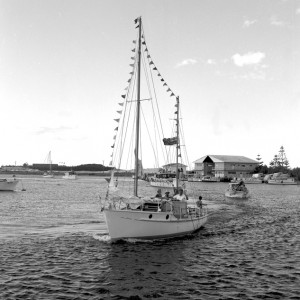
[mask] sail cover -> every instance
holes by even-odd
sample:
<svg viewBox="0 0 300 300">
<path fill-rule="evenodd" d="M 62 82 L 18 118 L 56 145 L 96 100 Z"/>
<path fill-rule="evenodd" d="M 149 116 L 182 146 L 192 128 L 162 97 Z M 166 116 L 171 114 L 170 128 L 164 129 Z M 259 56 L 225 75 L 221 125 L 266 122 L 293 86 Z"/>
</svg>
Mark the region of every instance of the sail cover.
<svg viewBox="0 0 300 300">
<path fill-rule="evenodd" d="M 177 143 L 177 137 L 173 137 L 171 138 L 163 138 L 163 141 L 164 145 L 168 146 L 171 145 L 176 145 Z"/>
</svg>

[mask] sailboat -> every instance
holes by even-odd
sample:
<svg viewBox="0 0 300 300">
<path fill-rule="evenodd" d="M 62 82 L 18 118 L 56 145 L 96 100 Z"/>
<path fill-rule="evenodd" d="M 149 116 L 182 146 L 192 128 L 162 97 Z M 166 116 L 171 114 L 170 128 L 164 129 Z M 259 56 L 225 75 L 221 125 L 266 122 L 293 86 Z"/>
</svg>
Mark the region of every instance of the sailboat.
<svg viewBox="0 0 300 300">
<path fill-rule="evenodd" d="M 12 180 L 13 179 L 8 179 L 4 178 L 6 179 L 0 179 L 0 191 L 15 191 L 16 187 L 19 182 L 20 181 L 15 178 Z"/>
<path fill-rule="evenodd" d="M 135 108 L 131 110 L 135 113 L 134 122 L 134 145 L 131 152 L 134 158 L 135 172 L 133 190 L 133 195 L 122 193 L 119 182 L 118 188 L 112 184 L 115 181 L 111 178 L 104 201 L 101 204 L 111 241 L 123 239 L 142 239 L 146 240 L 155 239 L 161 239 L 191 234 L 197 231 L 207 222 L 208 216 L 208 212 L 206 207 L 201 205 L 192 199 L 185 201 L 181 201 L 174 199 L 152 198 L 146 195 L 140 197 L 138 175 L 139 175 L 140 147 L 140 138 L 145 136 L 141 132 L 141 125 L 140 119 L 143 114 L 141 107 L 141 102 L 150 99 L 142 99 L 141 94 L 141 66 L 146 64 L 142 52 L 142 46 L 150 60 L 149 65 L 153 67 L 153 71 L 157 69 L 150 57 L 142 28 L 142 19 L 140 17 L 135 20 L 136 28 L 138 28 L 138 38 L 134 41 L 135 47 L 132 51 L 136 55 L 131 59 L 134 59 L 133 70 L 130 74 L 136 77 L 129 79 L 129 89 L 133 82 L 137 88 L 133 89 L 136 100 L 130 100 L 129 95 L 130 93 L 127 88 L 127 94 L 122 96 L 124 102 L 119 103 L 123 110 L 118 112 L 125 121 L 124 113 L 130 110 L 127 105 L 135 104 Z M 127 131 L 127 122 L 121 122 L 121 117 L 114 120 L 119 124 L 116 128 L 116 134 L 114 137 L 114 142 L 112 146 L 112 158 L 116 157 L 115 151 L 118 145 L 124 146 L 124 143 L 130 139 L 121 139 L 117 143 L 117 136 L 122 134 Z M 176 136 L 178 141 L 179 131 L 179 98 L 168 88 L 167 92 L 171 91 L 171 96 L 176 97 L 176 109 L 177 119 Z M 176 150 L 176 164 L 180 156 L 178 144 Z M 114 160 L 119 162 L 123 157 L 123 149 L 122 147 L 121 155 Z M 175 188 L 179 188 L 177 175 L 175 183 Z M 112 171 L 112 176 L 114 176 L 114 171 L 119 167 L 113 166 Z M 161 78 L 161 82 L 166 86 L 165 80 Z M 118 127 L 123 124 L 122 130 Z M 116 164 L 112 160 L 111 165 Z"/>
<path fill-rule="evenodd" d="M 49 165 L 49 171 L 45 172 L 43 175 L 44 178 L 53 178 L 54 176 L 54 175 L 52 171 L 52 165 L 51 152 L 50 150 L 46 158 L 47 165 L 48 163 Z"/>
</svg>

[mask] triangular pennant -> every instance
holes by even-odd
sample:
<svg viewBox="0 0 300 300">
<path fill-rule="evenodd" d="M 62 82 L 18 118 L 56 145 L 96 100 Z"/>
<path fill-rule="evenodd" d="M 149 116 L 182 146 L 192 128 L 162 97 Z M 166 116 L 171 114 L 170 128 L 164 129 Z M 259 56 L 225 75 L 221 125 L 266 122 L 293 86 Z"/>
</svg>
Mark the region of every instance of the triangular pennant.
<svg viewBox="0 0 300 300">
<path fill-rule="evenodd" d="M 144 45 L 146 45 L 146 42 L 144 41 L 141 43 Z"/>
<path fill-rule="evenodd" d="M 150 65 L 154 64 L 153 60 L 152 62 L 151 60 L 149 64 Z"/>
<path fill-rule="evenodd" d="M 113 148 L 114 148 L 115 144 L 114 144 L 110 147 Z"/>
<path fill-rule="evenodd" d="M 168 87 L 167 92 L 171 91 L 170 87 L 169 89 Z"/>
<path fill-rule="evenodd" d="M 135 28 L 139 28 L 139 25 L 135 27 Z"/>
<path fill-rule="evenodd" d="M 172 92 L 171 95 L 171 97 L 176 95 Z"/>
<path fill-rule="evenodd" d="M 116 135 L 112 138 L 115 140 L 116 139 Z"/>
<path fill-rule="evenodd" d="M 119 122 L 121 120 L 119 119 L 113 119 L 117 122 Z"/>
<path fill-rule="evenodd" d="M 156 66 L 155 68 L 154 66 L 153 70 L 157 70 Z"/>
<path fill-rule="evenodd" d="M 114 130 L 114 131 L 118 131 L 118 127 L 117 126 Z"/>
<path fill-rule="evenodd" d="M 134 64 L 130 64 L 131 67 L 134 67 Z"/>
<path fill-rule="evenodd" d="M 144 51 L 147 52 L 148 52 L 148 48 L 146 47 Z"/>
<path fill-rule="evenodd" d="M 181 157 L 181 154 L 179 154 L 178 157 Z"/>
<path fill-rule="evenodd" d="M 163 86 L 167 86 L 167 83 L 164 83 Z M 163 80 L 162 79 L 162 81 L 163 81 Z"/>
<path fill-rule="evenodd" d="M 122 95 L 120 96 L 125 99 L 126 98 L 126 94 Z"/>
<path fill-rule="evenodd" d="M 136 25 L 138 21 L 138 18 L 137 17 L 134 21 Z"/>
<path fill-rule="evenodd" d="M 131 75 L 132 75 L 135 73 L 133 72 L 128 73 Z"/>
<path fill-rule="evenodd" d="M 122 114 L 122 110 L 118 111 L 117 112 L 117 113 Z"/>
<path fill-rule="evenodd" d="M 112 157 L 113 157 L 113 153 L 109 156 Z"/>
<path fill-rule="evenodd" d="M 136 44 L 136 40 L 133 40 L 133 43 Z"/>
<path fill-rule="evenodd" d="M 161 76 L 160 72 L 159 74 L 158 72 L 158 76 Z"/>
<path fill-rule="evenodd" d="M 117 103 L 121 106 L 125 105 L 124 104 L 123 101 L 122 103 Z"/>
<path fill-rule="evenodd" d="M 130 51 L 135 52 L 136 49 L 135 48 Z"/>
<path fill-rule="evenodd" d="M 178 104 L 175 104 L 175 107 L 178 107 Z"/>
<path fill-rule="evenodd" d="M 164 79 L 162 77 L 161 81 L 164 82 Z M 166 83 L 166 85 L 167 85 L 167 84 Z"/>
<path fill-rule="evenodd" d="M 131 79 L 130 79 L 126 82 L 130 83 L 131 81 Z"/>
<path fill-rule="evenodd" d="M 149 55 L 147 55 L 147 58 L 151 58 L 151 56 Z"/>
<path fill-rule="evenodd" d="M 124 88 L 124 90 L 128 90 L 128 86 Z"/>
<path fill-rule="evenodd" d="M 174 114 L 178 114 L 178 111 L 175 111 Z"/>
<path fill-rule="evenodd" d="M 132 60 L 135 60 L 135 57 L 131 57 Z"/>
</svg>

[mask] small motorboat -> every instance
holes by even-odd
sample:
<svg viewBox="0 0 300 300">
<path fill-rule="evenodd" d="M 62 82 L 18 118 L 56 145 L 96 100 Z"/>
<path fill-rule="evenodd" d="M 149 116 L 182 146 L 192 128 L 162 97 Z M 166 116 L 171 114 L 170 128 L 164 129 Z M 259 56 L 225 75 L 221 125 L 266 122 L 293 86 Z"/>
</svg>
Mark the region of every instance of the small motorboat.
<svg viewBox="0 0 300 300">
<path fill-rule="evenodd" d="M 250 195 L 248 190 L 245 185 L 243 181 L 239 181 L 241 182 L 233 182 L 229 183 L 229 185 L 225 193 L 225 195 L 226 197 L 243 199 L 248 198 Z"/>
<path fill-rule="evenodd" d="M 0 191 L 13 191 L 15 190 L 17 185 L 19 182 L 20 181 L 14 178 L 13 180 L 4 179 L 0 179 Z"/>
</svg>

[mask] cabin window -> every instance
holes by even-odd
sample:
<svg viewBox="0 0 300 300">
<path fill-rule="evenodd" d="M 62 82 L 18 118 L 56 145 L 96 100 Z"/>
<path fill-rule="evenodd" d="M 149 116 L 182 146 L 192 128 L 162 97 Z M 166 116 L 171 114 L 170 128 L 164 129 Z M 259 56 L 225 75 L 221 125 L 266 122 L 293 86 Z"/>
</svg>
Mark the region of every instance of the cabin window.
<svg viewBox="0 0 300 300">
<path fill-rule="evenodd" d="M 245 165 L 240 165 L 243 167 L 245 167 Z"/>
</svg>

